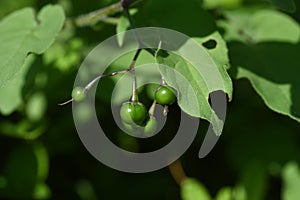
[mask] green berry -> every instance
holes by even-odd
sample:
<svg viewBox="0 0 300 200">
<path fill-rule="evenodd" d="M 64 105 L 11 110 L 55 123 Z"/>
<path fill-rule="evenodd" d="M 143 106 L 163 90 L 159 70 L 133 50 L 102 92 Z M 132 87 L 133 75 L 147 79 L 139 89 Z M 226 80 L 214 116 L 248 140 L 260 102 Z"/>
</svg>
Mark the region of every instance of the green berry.
<svg viewBox="0 0 300 200">
<path fill-rule="evenodd" d="M 79 87 L 75 87 L 72 92 L 72 96 L 73 100 L 79 102 L 77 101 L 82 101 L 86 96 L 84 89 L 85 88 Z"/>
<path fill-rule="evenodd" d="M 144 131 L 145 135 L 146 135 L 150 136 L 154 134 L 157 128 L 157 122 L 154 116 L 150 116 L 147 122 L 146 123 L 145 128 L 144 126 Z"/>
<path fill-rule="evenodd" d="M 120 116 L 123 121 L 124 122 L 128 124 L 136 124 L 140 125 L 144 121 L 147 116 L 147 111 L 145 107 L 142 103 L 126 102 L 121 106 L 120 112 Z"/>
<path fill-rule="evenodd" d="M 158 104 L 165 105 L 170 105 L 174 103 L 176 99 L 176 96 L 170 87 L 166 86 L 160 86 L 156 92 L 155 93 L 155 98 Z"/>
</svg>

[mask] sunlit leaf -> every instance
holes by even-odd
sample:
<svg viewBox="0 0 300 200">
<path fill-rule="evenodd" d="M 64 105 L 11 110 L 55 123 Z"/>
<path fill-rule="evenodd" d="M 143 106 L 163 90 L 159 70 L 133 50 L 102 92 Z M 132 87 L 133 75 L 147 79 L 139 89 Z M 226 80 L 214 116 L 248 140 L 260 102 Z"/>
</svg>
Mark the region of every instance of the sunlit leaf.
<svg viewBox="0 0 300 200">
<path fill-rule="evenodd" d="M 51 45 L 54 39 L 63 26 L 64 20 L 64 13 L 61 7 L 56 5 L 48 5 L 41 10 L 36 17 L 33 8 L 26 8 L 16 11 L 0 21 L 0 58 L 1 62 L 0 67 L 0 87 L 2 87 L 18 73 L 21 69 L 28 54 L 31 53 L 41 54 Z"/>
<path fill-rule="evenodd" d="M 286 115 L 300 122 L 300 97 L 299 92 L 300 80 L 298 75 L 300 63 L 298 53 L 300 49 L 299 41 L 300 37 L 300 27 L 293 19 L 277 11 L 270 10 L 250 9 L 243 9 L 240 11 L 235 11 L 227 13 L 228 19 L 228 26 L 226 26 L 226 37 L 229 42 L 228 44 L 230 55 L 232 75 L 238 79 L 245 78 L 249 79 L 253 87 L 262 98 L 267 106 L 278 113 Z"/>
<path fill-rule="evenodd" d="M 211 200 L 211 198 L 207 190 L 204 185 L 203 185 L 195 179 L 189 178 L 185 180 L 184 181 L 181 185 L 181 196 L 182 200 Z"/>
<path fill-rule="evenodd" d="M 25 63 L 21 70 L 9 83 L 2 87 L 0 87 L 0 97 L 1 95 L 0 102 L 0 113 L 4 115 L 9 115 L 19 107 L 23 101 L 22 94 L 22 89 L 24 85 L 26 80 L 26 76 L 29 69 L 35 59 L 36 58 L 32 55 L 27 58 Z"/>
<path fill-rule="evenodd" d="M 300 34 L 300 28 L 297 22 L 287 15 L 278 11 L 270 9 L 255 8 L 249 7 L 244 7 L 237 9 L 224 11 L 225 19 L 218 22 L 218 25 L 222 27 L 225 31 L 224 38 L 228 41 L 241 41 L 247 43 L 254 43 L 271 41 L 295 43 L 299 42 Z"/>
<path fill-rule="evenodd" d="M 298 199 L 300 195 L 299 184 L 300 186 L 300 171 L 298 166 L 297 163 L 293 162 L 289 162 L 291 163 L 286 164 L 284 168 L 282 173 L 283 183 L 283 188 L 282 193 L 281 195 L 283 200 L 291 200 Z"/>
<path fill-rule="evenodd" d="M 171 52 L 166 53 L 162 51 L 157 54 L 157 62 L 164 65 L 159 66 L 161 72 L 167 83 L 178 91 L 178 103 L 182 110 L 191 116 L 200 117 L 211 122 L 217 135 L 221 133 L 223 122 L 218 118 L 208 102 L 210 93 L 215 91 L 222 90 L 229 95 L 229 101 L 232 96 L 232 83 L 230 78 L 226 71 L 226 67 L 228 67 L 228 58 L 226 45 L 218 33 L 215 33 L 211 35 L 203 38 L 198 38 L 194 39 L 199 43 L 200 50 L 197 59 L 201 58 L 201 66 L 194 66 L 183 58 Z M 215 44 L 211 47 L 201 47 L 200 45 L 205 45 L 205 43 L 211 41 Z M 210 69 L 208 71 L 204 69 Z M 214 71 L 215 68 L 218 71 Z M 217 80 L 218 78 L 222 80 Z"/>
</svg>

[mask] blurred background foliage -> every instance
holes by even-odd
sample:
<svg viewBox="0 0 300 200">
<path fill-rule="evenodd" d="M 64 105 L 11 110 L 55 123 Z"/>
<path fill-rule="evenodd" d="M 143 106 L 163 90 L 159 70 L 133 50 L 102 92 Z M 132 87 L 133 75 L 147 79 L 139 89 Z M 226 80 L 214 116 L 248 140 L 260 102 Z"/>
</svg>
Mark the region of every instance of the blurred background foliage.
<svg viewBox="0 0 300 200">
<path fill-rule="evenodd" d="M 198 159 L 198 152 L 208 126 L 207 122 L 202 119 L 195 141 L 181 159 L 183 167 L 188 177 L 193 177 L 180 186 L 176 184 L 167 168 L 144 174 L 131 174 L 120 172 L 105 166 L 92 157 L 83 146 L 77 134 L 73 122 L 71 105 L 63 106 L 56 105 L 70 97 L 77 71 L 84 58 L 93 47 L 115 33 L 128 27 L 121 14 L 117 13 L 112 18 L 123 21 L 121 25 L 101 22 L 87 27 L 65 27 L 57 37 L 53 45 L 42 55 L 30 55 L 27 59 L 22 71 L 10 88 L 0 90 L 0 199 L 79 199 L 83 200 L 104 199 L 174 199 L 195 200 L 199 199 L 236 200 L 274 200 L 278 199 L 289 200 L 296 200 L 300 198 L 300 124 L 295 120 L 270 110 L 247 79 L 233 79 L 234 92 L 232 101 L 228 105 L 225 127 L 221 137 L 213 151 L 206 158 Z M 134 19 L 138 27 L 153 25 L 172 28 L 192 36 L 203 37 L 218 29 L 228 43 L 230 60 L 234 61 L 229 71 L 232 78 L 239 78 L 236 74 L 236 68 L 241 58 L 246 59 L 245 51 L 238 52 L 244 48 L 231 41 L 236 36 L 224 28 L 225 13 L 233 13 L 237 11 L 264 8 L 272 9 L 291 18 L 299 27 L 300 17 L 300 4 L 298 0 L 281 1 L 245 0 L 224 0 L 154 1 L 146 0 L 137 4 L 134 12 Z M 167 123 L 161 134 L 145 141 L 131 137 L 123 133 L 114 123 L 110 109 L 111 95 L 116 78 L 101 79 L 97 92 L 96 101 L 97 112 L 101 113 L 100 121 L 109 138 L 122 148 L 137 152 L 150 151 L 165 145 L 173 138 L 180 111 L 179 106 L 171 106 Z M 18 9 L 29 6 L 37 10 L 48 4 L 58 4 L 63 7 L 67 17 L 77 16 L 113 4 L 115 0 L 82 1 L 60 0 L 49 1 L 45 0 L 25 0 L 21 1 L 0 0 L 0 18 Z M 150 85 L 140 89 L 140 99 L 148 107 L 151 103 L 153 87 Z M 127 58 L 115 62 L 108 71 L 113 71 L 130 65 Z M 296 50 L 288 48 L 276 54 L 285 60 Z M 294 73 L 300 74 L 300 67 L 295 60 L 290 60 L 297 67 Z M 149 61 L 148 55 L 141 55 L 141 63 Z M 88 108 L 82 107 L 82 116 L 88 115 Z M 299 92 L 299 85 L 293 85 L 294 93 Z M 246 20 L 252 16 L 251 11 L 246 15 L 242 12 Z M 240 41 L 248 42 L 247 37 L 239 37 Z M 286 67 L 276 65 L 275 71 Z M 270 49 L 270 56 L 265 59 L 272 59 L 272 49 Z M 257 55 L 249 54 L 249 59 Z M 13 95 L 14 91 L 18 93 L 17 97 Z M 276 90 L 272 95 L 276 99 Z"/>
</svg>

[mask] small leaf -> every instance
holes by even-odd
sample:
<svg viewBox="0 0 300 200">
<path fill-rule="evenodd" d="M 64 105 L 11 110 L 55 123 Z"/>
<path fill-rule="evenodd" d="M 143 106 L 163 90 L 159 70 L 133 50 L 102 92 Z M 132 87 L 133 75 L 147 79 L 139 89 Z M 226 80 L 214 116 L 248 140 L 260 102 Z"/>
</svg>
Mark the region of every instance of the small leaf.
<svg viewBox="0 0 300 200">
<path fill-rule="evenodd" d="M 245 188 L 247 195 L 248 199 L 259 200 L 260 200 L 266 199 L 266 193 L 268 186 L 268 176 L 266 168 L 261 162 L 257 162 L 253 161 L 255 162 L 249 162 L 245 168 L 243 168 L 243 171 L 241 175 L 241 183 Z"/>
<path fill-rule="evenodd" d="M 232 198 L 232 189 L 228 187 L 223 187 L 225 188 L 221 188 L 218 192 L 215 198 L 215 200 L 231 200 Z"/>
<path fill-rule="evenodd" d="M 300 182 L 300 170 L 296 162 L 291 162 L 287 164 L 286 164 L 284 168 L 282 173 L 283 185 L 283 190 L 281 195 L 283 200 L 294 200 L 299 198 L 300 196 L 300 192 L 299 188 Z"/>
<path fill-rule="evenodd" d="M 2 120 L 0 123 L 0 127 L 2 131 L 0 133 L 7 136 L 12 137 L 20 138 L 28 140 L 32 140 L 35 139 L 45 132 L 46 125 L 45 121 L 44 121 L 37 123 L 33 123 L 26 120 L 21 120 L 20 122 L 16 123 L 17 122 L 6 121 Z"/>
<path fill-rule="evenodd" d="M 120 47 L 123 45 L 123 41 L 125 37 L 125 33 L 122 32 L 129 30 L 127 29 L 130 28 L 130 23 L 127 17 L 126 17 L 122 15 L 119 19 L 118 24 L 117 22 L 116 30 L 118 43 Z M 130 11 L 130 15 L 133 16 L 137 11 L 137 9 L 131 9 Z"/>
<path fill-rule="evenodd" d="M 32 197 L 33 195 L 33 199 L 49 199 L 51 196 L 51 191 L 49 187 L 44 183 L 43 182 L 39 182 L 36 184 Z"/>
<path fill-rule="evenodd" d="M 182 200 L 211 200 L 211 198 L 207 190 L 204 185 L 203 185 L 195 179 L 192 178 L 188 178 L 182 182 L 181 187 L 181 196 Z"/>
<path fill-rule="evenodd" d="M 123 41 L 125 36 L 124 30 L 125 32 L 130 26 L 130 24 L 128 20 L 125 16 L 121 16 L 118 23 L 116 27 L 117 37 L 118 43 L 120 47 L 123 45 Z"/>
<path fill-rule="evenodd" d="M 0 23 L 0 58 L 1 62 L 0 67 L 0 87 L 2 87 L 18 73 L 21 69 L 28 54 L 31 53 L 41 54 L 51 45 L 55 37 L 62 27 L 64 22 L 64 12 L 60 6 L 47 5 L 42 9 L 36 19 L 33 8 L 25 8 L 17 11 L 4 18 Z"/>
<path fill-rule="evenodd" d="M 48 176 L 49 170 L 49 158 L 48 153 L 44 145 L 37 143 L 33 145 L 33 150 L 37 164 L 37 179 L 40 181 L 45 181 Z"/>
<path fill-rule="evenodd" d="M 26 111 L 28 118 L 32 121 L 37 121 L 41 120 L 45 113 L 47 105 L 47 100 L 44 93 L 40 92 L 35 92 L 30 98 L 27 104 L 26 105 Z"/>
</svg>

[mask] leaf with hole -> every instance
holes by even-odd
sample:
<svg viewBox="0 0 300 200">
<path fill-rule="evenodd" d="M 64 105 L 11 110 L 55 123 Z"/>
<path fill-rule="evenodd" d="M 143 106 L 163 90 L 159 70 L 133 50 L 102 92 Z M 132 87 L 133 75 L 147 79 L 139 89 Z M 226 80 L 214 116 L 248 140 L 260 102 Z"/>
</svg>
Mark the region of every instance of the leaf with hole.
<svg viewBox="0 0 300 200">
<path fill-rule="evenodd" d="M 194 40 L 190 39 L 190 41 L 186 42 L 186 46 L 180 47 L 183 52 L 183 49 L 188 49 L 189 55 L 193 59 L 199 60 L 199 62 L 195 61 L 197 65 L 193 65 L 183 57 L 172 52 L 166 52 L 161 50 L 157 53 L 156 58 L 159 65 L 160 72 L 170 86 L 174 88 L 178 91 L 178 103 L 183 111 L 192 116 L 199 117 L 210 121 L 213 126 L 215 132 L 218 136 L 222 131 L 223 123 L 215 113 L 208 102 L 210 93 L 219 90 L 226 92 L 230 101 L 232 97 L 232 82 L 226 70 L 228 66 L 227 48 L 225 43 L 217 32 L 204 38 L 197 38 Z M 201 46 L 202 42 L 213 40 L 217 43 L 214 49 L 206 49 Z M 195 49 L 191 50 L 191 49 L 194 44 Z"/>
</svg>

